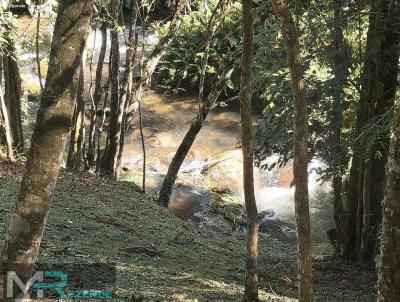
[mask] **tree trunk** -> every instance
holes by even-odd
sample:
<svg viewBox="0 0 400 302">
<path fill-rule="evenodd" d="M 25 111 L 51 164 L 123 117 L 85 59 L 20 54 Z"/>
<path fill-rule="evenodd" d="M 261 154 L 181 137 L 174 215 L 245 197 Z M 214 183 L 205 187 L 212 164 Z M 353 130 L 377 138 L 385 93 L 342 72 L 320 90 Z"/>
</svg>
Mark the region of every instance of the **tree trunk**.
<svg viewBox="0 0 400 302">
<path fill-rule="evenodd" d="M 369 187 L 369 184 L 371 180 L 371 166 L 370 162 L 366 162 L 363 180 L 362 209 L 362 227 L 360 237 L 361 235 L 360 247 L 360 251 L 361 255 L 366 256 L 369 254 L 369 243 L 368 245 L 370 230 L 370 215 L 371 199 Z"/>
<path fill-rule="evenodd" d="M 395 113 L 393 121 L 389 157 L 387 167 L 387 171 L 385 195 L 383 202 L 383 213 L 382 232 L 380 246 L 381 251 L 378 263 L 378 297 L 377 301 L 384 302 L 400 302 L 400 255 L 399 251 L 400 241 L 400 154 L 400 107 L 397 101 L 397 109 Z"/>
<path fill-rule="evenodd" d="M 76 92 L 76 72 L 79 66 L 86 38 L 90 27 L 89 23 L 91 19 L 93 0 L 60 0 L 50 54 L 49 68 L 30 148 L 27 159 L 26 168 L 16 203 L 15 211 L 10 221 L 0 261 L 1 267 L 6 270 L 8 266 L 15 262 L 21 265 L 17 270 L 21 277 L 28 277 L 30 269 L 36 260 L 48 214 L 58 174 L 63 153 L 68 136 Z"/>
<path fill-rule="evenodd" d="M 126 55 L 125 72 L 122 81 L 122 85 L 120 95 L 119 113 L 121 121 L 119 125 L 119 130 L 121 133 L 117 157 L 117 175 L 118 175 L 124 147 L 126 127 L 127 116 L 126 115 L 128 106 L 131 98 L 133 70 L 136 57 L 137 53 L 137 40 L 138 36 L 136 31 L 136 27 L 138 16 L 138 4 L 133 1 L 129 24 L 129 34 L 127 44 L 127 48 L 128 50 Z"/>
<path fill-rule="evenodd" d="M 387 131 L 381 130 L 370 147 L 367 143 L 366 132 L 385 127 L 384 123 L 393 104 L 397 82 L 399 54 L 400 28 L 398 21 L 399 11 L 397 2 L 387 0 L 371 1 L 371 13 L 369 19 L 369 26 L 362 78 L 362 93 L 360 97 L 353 151 L 353 156 L 349 182 L 349 189 L 347 194 L 346 237 L 343 241 L 343 257 L 354 258 L 356 255 L 355 251 L 360 252 L 361 233 L 354 230 L 363 230 L 362 219 L 357 219 L 357 209 L 362 208 L 363 200 L 363 195 L 368 196 L 370 207 L 368 232 L 370 233 L 368 241 L 368 253 L 362 256 L 368 260 L 372 260 L 377 240 L 377 230 L 381 220 L 381 206 L 383 195 L 385 172 L 384 167 L 387 160 L 387 147 L 389 140 Z M 367 160 L 371 161 L 371 173 L 368 184 L 364 182 L 365 165 Z M 370 124 L 374 124 L 371 130 Z"/>
<path fill-rule="evenodd" d="M 333 66 L 335 78 L 332 89 L 333 89 L 332 120 L 331 125 L 333 130 L 332 137 L 333 145 L 332 152 L 335 156 L 333 164 L 337 170 L 333 178 L 334 204 L 334 218 L 336 226 L 336 251 L 339 255 L 341 253 L 342 233 L 343 210 L 342 193 L 342 177 L 346 168 L 345 156 L 343 152 L 341 137 L 343 124 L 343 108 L 342 101 L 345 95 L 344 90 L 347 81 L 348 71 L 347 44 L 343 33 L 343 29 L 346 25 L 347 21 L 342 12 L 343 6 L 343 0 L 333 0 L 334 12 L 334 17 L 333 46 L 335 53 L 333 57 Z"/>
<path fill-rule="evenodd" d="M 251 97 L 252 85 L 251 87 L 253 56 L 253 25 L 252 0 L 242 0 L 243 20 L 243 50 L 241 72 L 240 107 L 241 113 L 242 144 L 243 162 L 243 183 L 245 204 L 247 216 L 248 231 L 247 236 L 246 274 L 245 283 L 244 302 L 254 302 L 258 301 L 258 268 L 257 264 L 258 250 L 258 229 L 259 227 L 257 207 L 254 190 L 253 159 L 252 132 Z"/>
<path fill-rule="evenodd" d="M 96 131 L 97 119 L 97 113 L 99 105 L 103 95 L 102 77 L 107 44 L 107 26 L 106 22 L 102 22 L 100 28 L 100 32 L 102 36 L 102 41 L 98 60 L 97 64 L 95 80 L 95 88 L 93 96 L 93 102 L 91 106 L 91 114 L 89 130 L 88 141 L 87 160 L 89 169 L 93 167 L 96 161 L 97 150 L 96 149 L 96 137 L 97 129 Z"/>
<path fill-rule="evenodd" d="M 102 161 L 103 161 L 102 172 L 110 177 L 116 178 L 118 169 L 117 164 L 118 151 L 120 144 L 120 133 L 121 135 L 120 127 L 122 120 L 119 113 L 119 71 L 120 57 L 118 35 L 118 29 L 117 31 L 120 8 L 120 0 L 112 0 L 112 9 L 111 14 L 112 22 L 111 39 L 110 62 L 110 81 L 111 89 L 110 118 L 106 145 Z"/>
<path fill-rule="evenodd" d="M 4 127 L 4 133 L 7 149 L 7 158 L 12 161 L 14 161 L 15 160 L 14 155 L 12 143 L 12 139 L 9 122 L 7 109 L 5 104 L 2 86 L 1 83 L 1 78 L 0 80 L 0 131 L 2 127 L 3 129 Z"/>
<path fill-rule="evenodd" d="M 204 56 L 202 62 L 202 66 L 200 75 L 199 86 L 199 92 L 198 99 L 200 102 L 203 100 L 204 90 L 204 85 L 206 74 L 208 64 L 209 52 L 213 37 L 218 27 L 222 22 L 226 13 L 228 12 L 228 9 L 224 9 L 223 0 L 219 0 L 211 15 L 209 20 L 208 20 L 206 40 L 205 45 Z M 214 19 L 219 9 L 223 12 L 219 21 L 218 19 L 214 25 L 213 23 Z"/>
<path fill-rule="evenodd" d="M 165 177 L 160 191 L 159 198 L 160 203 L 167 207 L 169 202 L 173 187 L 177 177 L 180 168 L 191 147 L 202 127 L 210 111 L 218 98 L 233 70 L 226 69 L 222 74 L 205 101 L 196 117 L 196 120 L 191 125 L 182 142 L 178 148 L 169 166 L 168 171 Z"/>
<path fill-rule="evenodd" d="M 78 170 L 82 168 L 84 164 L 84 160 L 85 126 L 85 110 L 84 87 L 84 63 L 82 59 L 80 67 L 78 88 L 74 112 L 72 122 L 69 150 L 67 160 L 67 168 L 70 170 Z"/>
<path fill-rule="evenodd" d="M 293 97 L 294 101 L 294 167 L 295 199 L 295 207 L 297 228 L 299 261 L 299 302 L 307 302 L 312 301 L 313 292 L 312 277 L 312 264 L 311 251 L 310 228 L 309 202 L 308 197 L 308 124 L 307 102 L 305 94 L 305 88 L 304 75 L 302 63 L 295 24 L 285 3 L 283 0 L 271 0 L 276 15 L 281 28 L 282 35 L 285 41 L 286 53 L 291 75 Z"/>
<path fill-rule="evenodd" d="M 119 59 L 118 50 L 114 48 L 119 44 L 115 42 L 117 38 L 112 36 L 112 59 L 112 70 L 111 74 L 112 78 L 111 84 L 112 90 L 111 116 L 109 126 L 108 140 L 107 147 L 105 151 L 106 160 L 105 165 L 105 173 L 118 179 L 119 172 L 119 168 L 121 160 L 124 137 L 124 124 L 127 106 L 129 99 L 132 82 L 133 66 L 135 55 L 136 24 L 138 13 L 138 8 L 136 3 L 133 3 L 129 23 L 129 33 L 126 57 L 125 70 L 121 83 L 121 89 L 119 86 L 119 82 L 114 78 L 118 76 L 118 67 L 114 61 L 118 56 L 118 65 L 119 63 Z M 112 93 L 116 89 L 120 91 Z M 118 83 L 118 88 L 116 87 L 116 83 Z"/>
<path fill-rule="evenodd" d="M 111 115 L 107 142 L 103 162 L 103 173 L 113 177 L 118 177 L 120 160 L 122 154 L 121 147 L 121 142 L 122 136 L 124 116 L 126 113 L 126 98 L 120 99 L 120 93 L 117 87 L 119 84 L 116 78 L 118 78 L 118 64 L 116 59 L 117 55 L 117 34 L 115 33 L 115 37 L 112 36 L 112 48 L 114 45 L 114 55 L 112 57 L 111 68 L 112 72 L 111 89 Z M 166 35 L 162 37 L 146 61 L 143 66 L 141 79 L 132 92 L 130 98 L 137 102 L 139 102 L 143 92 L 155 69 L 161 57 L 165 54 L 167 47 L 172 40 L 176 31 L 179 27 L 184 9 L 187 6 L 188 0 L 183 0 L 178 2 L 178 5 Z"/>
<path fill-rule="evenodd" d="M 21 80 L 19 70 L 17 63 L 14 58 L 15 50 L 10 39 L 7 42 L 7 53 L 9 54 L 3 57 L 4 76 L 5 84 L 5 103 L 7 108 L 12 137 L 13 145 L 17 149 L 22 151 L 24 149 L 24 145 L 22 123 L 21 96 Z"/>
</svg>

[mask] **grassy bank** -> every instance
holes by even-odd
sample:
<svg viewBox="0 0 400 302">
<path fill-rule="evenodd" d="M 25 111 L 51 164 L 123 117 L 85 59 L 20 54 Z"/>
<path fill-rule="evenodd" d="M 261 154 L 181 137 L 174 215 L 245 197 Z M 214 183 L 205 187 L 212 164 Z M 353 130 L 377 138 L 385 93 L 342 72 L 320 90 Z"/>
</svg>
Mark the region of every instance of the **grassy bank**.
<svg viewBox="0 0 400 302">
<path fill-rule="evenodd" d="M 175 216 L 138 191 L 132 183 L 111 181 L 86 173 L 71 173 L 63 172 L 58 182 L 40 254 L 40 262 L 64 262 L 81 263 L 90 262 L 115 263 L 117 270 L 116 301 L 240 301 L 242 296 L 242 286 L 244 275 L 245 236 L 232 228 L 230 224 L 217 216 L 211 217 L 208 226 L 199 227 L 190 221 L 185 221 Z M 296 254 L 295 247 L 278 241 L 261 234 L 260 243 L 260 296 L 262 301 L 295 301 L 296 291 L 296 279 L 295 274 Z M 347 272 L 347 277 L 359 278 L 337 290 L 337 283 L 330 285 L 332 276 L 330 266 L 324 263 L 316 266 L 322 267 L 322 271 L 317 273 L 317 301 L 372 301 L 369 273 L 356 270 Z M 3 171 L 0 181 L 0 244 L 3 243 L 7 223 L 13 208 L 18 188 L 19 180 L 15 175 Z M 339 272 L 340 281 L 344 282 L 343 272 Z M 335 265 L 337 270 L 341 266 Z"/>
</svg>

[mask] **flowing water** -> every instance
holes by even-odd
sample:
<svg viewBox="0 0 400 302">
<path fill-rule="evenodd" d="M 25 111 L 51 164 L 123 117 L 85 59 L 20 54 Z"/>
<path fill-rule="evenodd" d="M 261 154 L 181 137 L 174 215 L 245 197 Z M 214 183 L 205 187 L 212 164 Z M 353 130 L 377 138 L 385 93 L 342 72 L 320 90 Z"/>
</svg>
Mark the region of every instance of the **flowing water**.
<svg viewBox="0 0 400 302">
<path fill-rule="evenodd" d="M 191 149 L 181 169 L 170 207 L 177 215 L 190 216 L 206 208 L 212 197 L 211 188 L 227 190 L 243 203 L 242 174 L 242 167 L 240 145 L 240 115 L 237 110 L 226 107 L 217 107 L 211 113 Z M 144 132 L 147 158 L 146 163 L 146 173 L 147 191 L 157 193 L 172 158 L 197 112 L 198 104 L 195 98 L 161 93 L 150 90 L 145 95 L 142 102 Z M 294 233 L 294 189 L 291 185 L 293 179 L 292 164 L 282 167 L 277 167 L 269 171 L 256 171 L 255 176 L 258 207 L 259 211 L 267 211 L 266 220 L 280 220 L 288 223 L 285 231 Z M 332 196 L 329 184 L 320 184 L 315 169 L 323 164 L 318 160 L 313 160 L 310 166 L 309 189 L 313 242 L 327 242 L 325 231 L 334 226 L 332 215 Z M 136 116 L 128 132 L 123 157 L 123 179 L 132 180 L 141 185 L 143 158 L 137 118 Z M 20 48 L 19 55 L 22 77 L 25 88 L 30 83 L 38 83 L 38 78 L 34 51 L 32 46 L 28 50 Z M 101 35 L 99 30 L 90 32 L 86 53 L 93 54 L 94 59 L 92 69 L 94 70 L 100 47 Z M 20 18 L 19 34 L 33 35 L 35 23 L 29 17 Z M 42 20 L 41 32 L 43 41 L 50 41 L 52 28 L 50 20 Z M 39 106 L 34 102 L 28 102 L 28 110 L 32 115 Z M 48 57 L 48 49 L 40 49 L 40 58 Z M 147 43 L 153 43 L 157 40 L 152 36 L 146 36 Z M 272 156 L 265 161 L 275 162 L 278 156 Z M 125 47 L 121 47 L 122 60 L 125 53 Z M 89 79 L 89 69 L 86 68 L 86 78 Z M 124 39 L 121 35 L 121 46 Z"/>
</svg>

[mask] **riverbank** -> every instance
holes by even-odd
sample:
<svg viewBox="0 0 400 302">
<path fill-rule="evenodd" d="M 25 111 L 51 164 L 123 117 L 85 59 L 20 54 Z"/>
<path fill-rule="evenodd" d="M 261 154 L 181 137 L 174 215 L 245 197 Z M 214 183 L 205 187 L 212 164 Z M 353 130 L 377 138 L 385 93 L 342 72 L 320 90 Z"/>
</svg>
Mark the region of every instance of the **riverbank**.
<svg viewBox="0 0 400 302">
<path fill-rule="evenodd" d="M 227 220 L 217 215 L 209 217 L 210 223 L 200 225 L 190 220 L 180 219 L 145 195 L 141 194 L 133 183 L 110 181 L 88 173 L 74 173 L 62 172 L 59 179 L 43 241 L 39 258 L 40 262 L 70 262 L 79 264 L 85 262 L 115 263 L 117 268 L 116 301 L 221 301 L 225 302 L 241 300 L 244 275 L 245 236 L 240 229 L 236 230 Z M 294 245 L 281 242 L 265 234 L 260 234 L 260 301 L 296 301 L 296 249 Z M 373 273 L 365 268 L 354 266 L 349 267 L 344 264 L 328 258 L 319 258 L 314 264 L 316 301 L 361 301 L 365 302 L 377 300 L 373 297 L 374 288 Z M 13 208 L 23 167 L 21 163 L 15 164 L 0 162 L 0 244 L 3 243 L 7 223 Z"/>
</svg>

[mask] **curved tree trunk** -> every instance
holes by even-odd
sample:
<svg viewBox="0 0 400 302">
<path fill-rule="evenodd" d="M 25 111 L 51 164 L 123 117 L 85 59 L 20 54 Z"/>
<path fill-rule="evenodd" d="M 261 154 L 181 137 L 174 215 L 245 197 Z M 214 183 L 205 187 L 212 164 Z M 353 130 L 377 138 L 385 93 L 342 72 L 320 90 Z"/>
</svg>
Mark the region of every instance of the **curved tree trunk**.
<svg viewBox="0 0 400 302">
<path fill-rule="evenodd" d="M 233 70 L 226 69 L 222 74 L 207 98 L 196 117 L 196 120 L 191 125 L 173 158 L 169 166 L 168 171 L 165 177 L 160 191 L 159 198 L 160 203 L 167 207 L 169 202 L 173 187 L 180 168 L 197 136 L 201 129 L 210 111 L 218 98 Z"/>
<path fill-rule="evenodd" d="M 259 225 L 257 208 L 254 189 L 253 160 L 252 133 L 251 98 L 251 85 L 253 57 L 253 27 L 252 0 L 242 0 L 243 20 L 243 47 L 240 97 L 241 122 L 242 134 L 243 170 L 243 186 L 248 228 L 247 239 L 246 272 L 245 283 L 244 302 L 254 302 L 258 301 L 258 268 L 257 264 L 258 250 L 258 231 Z"/>
<path fill-rule="evenodd" d="M 291 75 L 294 106 L 294 170 L 295 196 L 295 206 L 297 230 L 299 259 L 299 302 L 308 302 L 312 301 L 313 292 L 312 277 L 312 264 L 311 251 L 310 228 L 309 202 L 308 197 L 308 123 L 307 102 L 305 94 L 305 86 L 302 62 L 299 47 L 296 28 L 292 18 L 284 0 L 271 0 L 276 15 L 281 28 L 282 35 L 285 41 L 285 47 Z"/>
<path fill-rule="evenodd" d="M 55 26 L 50 55 L 49 68 L 30 148 L 28 155 L 25 171 L 16 203 L 15 211 L 11 218 L 8 229 L 0 260 L 0 266 L 4 271 L 13 263 L 19 263 L 17 271 L 21 277 L 29 277 L 30 270 L 37 257 L 53 194 L 58 175 L 63 152 L 65 147 L 69 132 L 76 93 L 76 72 L 79 66 L 88 31 L 93 8 L 93 0 L 64 0 L 59 2 L 58 13 Z"/>
</svg>

